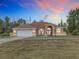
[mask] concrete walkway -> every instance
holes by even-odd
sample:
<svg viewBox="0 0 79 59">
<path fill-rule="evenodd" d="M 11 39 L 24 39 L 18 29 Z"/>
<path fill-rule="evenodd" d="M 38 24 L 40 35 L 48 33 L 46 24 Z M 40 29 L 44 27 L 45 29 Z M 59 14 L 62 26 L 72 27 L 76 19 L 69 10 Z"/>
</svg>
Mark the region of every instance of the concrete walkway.
<svg viewBox="0 0 79 59">
<path fill-rule="evenodd" d="M 18 37 L 10 37 L 6 38 L 0 38 L 0 44 L 5 43 L 11 41 L 23 39 L 24 38 Z"/>
</svg>

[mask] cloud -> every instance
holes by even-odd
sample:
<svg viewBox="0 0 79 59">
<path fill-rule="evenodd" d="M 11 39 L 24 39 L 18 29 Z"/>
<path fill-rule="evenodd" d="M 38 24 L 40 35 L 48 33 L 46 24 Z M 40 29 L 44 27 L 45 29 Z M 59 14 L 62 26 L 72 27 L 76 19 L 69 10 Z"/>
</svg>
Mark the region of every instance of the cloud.
<svg viewBox="0 0 79 59">
<path fill-rule="evenodd" d="M 57 0 L 59 1 L 55 0 L 37 0 L 36 2 L 38 7 L 42 10 L 44 11 L 48 10 L 46 11 L 50 11 L 56 14 L 59 14 L 64 12 L 64 9 L 61 5 L 66 2 L 63 0 Z M 58 4 L 59 4 L 59 5 L 58 6 Z"/>
<path fill-rule="evenodd" d="M 70 7 L 71 9 L 78 8 L 79 8 L 79 3 L 77 2 L 75 3 L 73 3 Z"/>
<path fill-rule="evenodd" d="M 48 21 L 52 22 L 53 20 L 53 23 L 57 24 L 60 23 L 61 19 L 62 18 L 58 15 L 50 15 L 49 17 L 48 15 L 47 21 Z"/>
<path fill-rule="evenodd" d="M 50 7 L 50 2 L 45 0 L 37 0 L 36 2 L 37 6 L 43 10 L 46 10 L 50 8 L 51 6 Z"/>
<path fill-rule="evenodd" d="M 64 4 L 66 0 L 58 0 L 59 3 Z"/>
<path fill-rule="evenodd" d="M 61 19 L 60 15 L 43 15 L 45 16 L 40 16 L 40 18 L 44 19 L 45 22 L 46 20 L 49 21 L 54 21 L 52 22 L 56 24 L 60 23 Z"/>
<path fill-rule="evenodd" d="M 55 14 L 62 14 L 62 13 L 66 11 L 64 10 L 71 10 L 69 9 L 79 8 L 79 2 L 76 2 L 76 0 L 75 1 L 74 3 L 73 0 L 36 0 L 36 1 L 38 8 L 39 8 L 44 11 L 50 11 Z"/>
<path fill-rule="evenodd" d="M 54 20 L 58 21 L 56 20 L 60 21 L 61 17 L 58 15 L 51 15 L 53 16 L 49 16 L 48 19 Z"/>
<path fill-rule="evenodd" d="M 57 24 L 60 23 L 61 19 L 62 18 L 58 15 L 51 15 L 53 16 L 49 16 L 48 19 L 53 21 L 53 22 Z"/>
<path fill-rule="evenodd" d="M 34 8 L 35 10 L 36 6 L 35 0 L 19 0 L 19 2 L 17 1 L 20 6 L 24 8 Z"/>
</svg>

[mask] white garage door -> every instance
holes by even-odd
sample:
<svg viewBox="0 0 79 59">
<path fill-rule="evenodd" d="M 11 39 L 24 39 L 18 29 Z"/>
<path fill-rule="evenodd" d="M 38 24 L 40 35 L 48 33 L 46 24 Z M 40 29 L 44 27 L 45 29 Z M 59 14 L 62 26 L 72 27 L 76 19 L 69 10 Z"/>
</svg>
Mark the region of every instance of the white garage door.
<svg viewBox="0 0 79 59">
<path fill-rule="evenodd" d="M 33 36 L 32 31 L 33 30 L 17 30 L 16 36 L 21 37 L 29 37 Z"/>
</svg>

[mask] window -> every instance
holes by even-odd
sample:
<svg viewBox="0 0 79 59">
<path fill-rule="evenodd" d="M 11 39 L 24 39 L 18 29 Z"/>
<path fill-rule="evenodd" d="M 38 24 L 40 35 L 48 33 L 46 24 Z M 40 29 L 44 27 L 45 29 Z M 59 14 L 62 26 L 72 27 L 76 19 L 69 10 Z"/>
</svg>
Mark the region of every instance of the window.
<svg viewBox="0 0 79 59">
<path fill-rule="evenodd" d="M 39 29 L 39 35 L 44 35 L 44 29 Z"/>
<path fill-rule="evenodd" d="M 57 28 L 57 33 L 60 33 L 61 31 L 61 29 L 59 28 Z"/>
<path fill-rule="evenodd" d="M 31 32 L 34 34 L 37 32 L 34 30 Z"/>
</svg>

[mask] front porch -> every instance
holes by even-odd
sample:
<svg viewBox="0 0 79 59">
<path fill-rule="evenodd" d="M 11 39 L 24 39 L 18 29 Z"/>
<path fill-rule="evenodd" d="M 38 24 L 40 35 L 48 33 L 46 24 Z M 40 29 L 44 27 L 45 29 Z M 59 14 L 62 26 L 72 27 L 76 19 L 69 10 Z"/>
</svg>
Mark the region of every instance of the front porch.
<svg viewBox="0 0 79 59">
<path fill-rule="evenodd" d="M 36 29 L 36 35 L 39 36 L 52 36 L 56 34 L 56 28 L 52 26 L 47 26 L 43 28 L 40 28 Z"/>
</svg>

